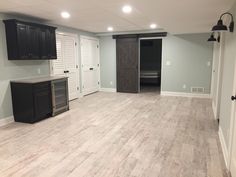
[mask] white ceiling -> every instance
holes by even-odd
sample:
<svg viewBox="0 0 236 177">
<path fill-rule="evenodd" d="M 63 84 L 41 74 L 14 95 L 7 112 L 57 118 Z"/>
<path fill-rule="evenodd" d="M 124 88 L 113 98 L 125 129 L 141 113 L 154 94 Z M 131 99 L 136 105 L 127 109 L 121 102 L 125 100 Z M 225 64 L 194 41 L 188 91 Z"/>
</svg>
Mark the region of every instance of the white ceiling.
<svg viewBox="0 0 236 177">
<path fill-rule="evenodd" d="M 158 24 L 158 28 L 163 28 L 165 31 L 176 34 L 183 33 L 192 33 L 209 32 L 213 24 L 217 22 L 219 15 L 223 12 L 228 11 L 233 4 L 235 0 L 0 0 L 0 12 L 11 14 L 17 14 L 26 15 L 43 19 L 47 21 L 47 23 L 62 25 L 96 33 L 106 32 L 108 26 L 113 26 L 115 31 L 119 32 L 122 31 L 130 31 L 149 30 L 149 26 L 152 22 Z M 131 14 L 123 14 L 121 8 L 127 4 L 132 6 L 133 10 Z M 62 19 L 60 15 L 61 11 L 68 11 L 71 15 L 71 19 Z"/>
</svg>

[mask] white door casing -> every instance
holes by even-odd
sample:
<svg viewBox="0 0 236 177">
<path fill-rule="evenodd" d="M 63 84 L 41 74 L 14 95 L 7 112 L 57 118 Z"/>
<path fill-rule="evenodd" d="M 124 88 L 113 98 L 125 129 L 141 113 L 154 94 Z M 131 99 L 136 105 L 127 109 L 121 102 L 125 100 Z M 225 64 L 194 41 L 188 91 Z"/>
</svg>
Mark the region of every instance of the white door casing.
<svg viewBox="0 0 236 177">
<path fill-rule="evenodd" d="M 232 131 L 231 130 L 230 147 L 230 164 L 229 166 L 231 174 L 232 177 L 236 177 L 236 100 L 234 101 L 233 102 L 232 111 L 231 115 L 232 113 L 232 127 L 230 128 Z M 233 84 L 234 88 L 233 87 L 234 92 L 233 95 L 236 96 L 236 62 L 235 60 L 234 67 L 234 86 Z"/>
<path fill-rule="evenodd" d="M 54 75 L 67 76 L 68 78 L 69 99 L 70 100 L 72 100 L 78 98 L 79 90 L 78 91 L 79 85 L 79 78 L 78 57 L 77 46 L 76 46 L 78 42 L 76 35 L 70 34 L 64 34 L 66 33 L 61 34 L 57 33 L 56 35 L 57 51 L 57 60 L 53 60 L 51 63 L 51 74 Z"/>
<path fill-rule="evenodd" d="M 99 91 L 100 83 L 100 70 L 99 51 L 99 41 L 98 39 L 89 37 L 81 36 L 81 64 L 82 84 L 82 91 L 83 95 L 85 95 L 93 93 Z"/>
<path fill-rule="evenodd" d="M 211 92 L 213 109 L 214 113 L 215 119 L 219 119 L 220 105 L 221 92 L 222 78 L 223 66 L 224 56 L 223 58 L 224 52 L 224 35 L 222 32 L 221 36 L 221 40 L 220 43 L 214 43 L 214 54 L 213 58 L 212 75 Z"/>
</svg>

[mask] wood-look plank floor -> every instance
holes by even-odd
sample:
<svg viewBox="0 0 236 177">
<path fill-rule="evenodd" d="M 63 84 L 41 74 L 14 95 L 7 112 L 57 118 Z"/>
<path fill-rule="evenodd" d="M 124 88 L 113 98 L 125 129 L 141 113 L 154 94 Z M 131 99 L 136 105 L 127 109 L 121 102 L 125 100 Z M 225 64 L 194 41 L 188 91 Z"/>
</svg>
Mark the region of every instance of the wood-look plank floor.
<svg viewBox="0 0 236 177">
<path fill-rule="evenodd" d="M 114 93 L 106 93 L 100 92 L 72 102 L 70 111 L 53 118 L 48 119 L 32 125 L 19 123 L 14 123 L 0 128 L 0 177 L 112 177 L 227 177 L 217 132 L 217 124 L 213 117 L 210 100 L 206 99 L 171 97 L 163 97 L 155 93 L 130 94 Z"/>
</svg>

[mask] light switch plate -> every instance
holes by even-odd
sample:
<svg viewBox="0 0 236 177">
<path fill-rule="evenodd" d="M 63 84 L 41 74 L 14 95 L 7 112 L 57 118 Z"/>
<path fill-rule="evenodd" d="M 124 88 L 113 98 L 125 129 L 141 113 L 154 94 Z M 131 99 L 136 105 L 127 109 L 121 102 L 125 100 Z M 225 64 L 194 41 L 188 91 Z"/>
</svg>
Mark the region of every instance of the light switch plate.
<svg viewBox="0 0 236 177">
<path fill-rule="evenodd" d="M 170 66 L 171 65 L 171 61 L 166 61 L 166 66 Z"/>
</svg>

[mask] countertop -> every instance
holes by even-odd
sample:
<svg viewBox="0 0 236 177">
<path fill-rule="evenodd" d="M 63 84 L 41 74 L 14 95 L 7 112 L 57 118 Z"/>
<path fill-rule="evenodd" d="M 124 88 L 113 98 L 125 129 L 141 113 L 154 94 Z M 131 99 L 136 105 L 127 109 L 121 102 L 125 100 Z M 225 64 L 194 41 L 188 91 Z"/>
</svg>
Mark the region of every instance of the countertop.
<svg viewBox="0 0 236 177">
<path fill-rule="evenodd" d="M 49 76 L 45 77 L 39 77 L 24 79 L 10 81 L 13 83 L 27 83 L 31 84 L 44 82 L 56 80 L 68 78 L 64 76 Z"/>
</svg>

